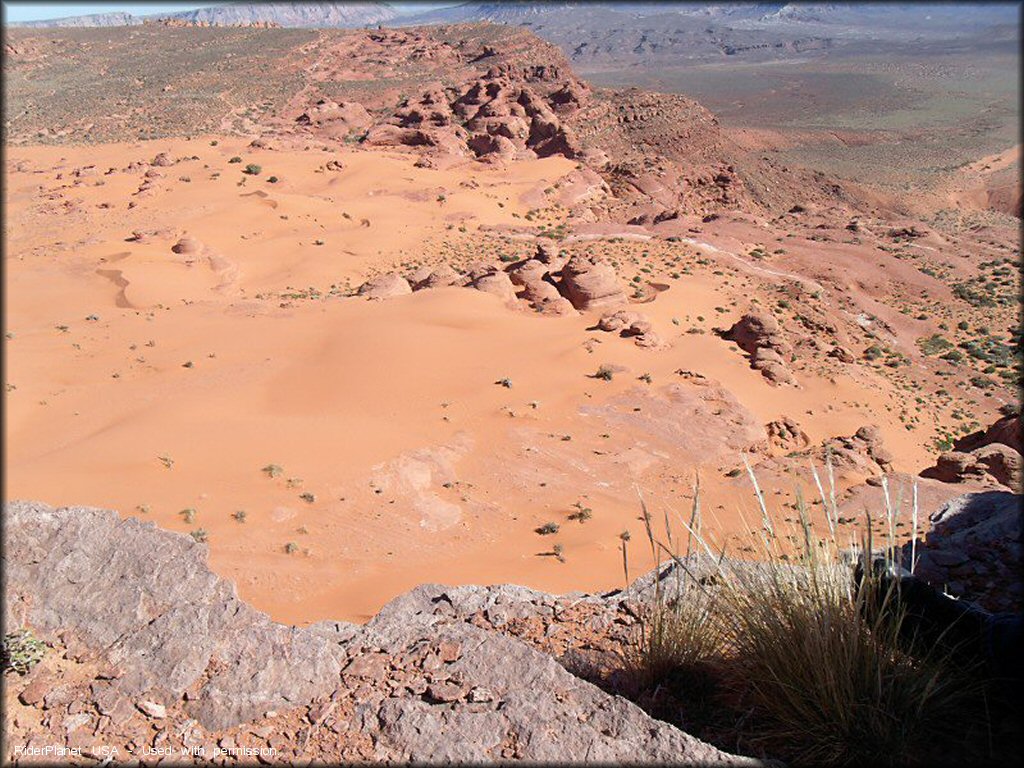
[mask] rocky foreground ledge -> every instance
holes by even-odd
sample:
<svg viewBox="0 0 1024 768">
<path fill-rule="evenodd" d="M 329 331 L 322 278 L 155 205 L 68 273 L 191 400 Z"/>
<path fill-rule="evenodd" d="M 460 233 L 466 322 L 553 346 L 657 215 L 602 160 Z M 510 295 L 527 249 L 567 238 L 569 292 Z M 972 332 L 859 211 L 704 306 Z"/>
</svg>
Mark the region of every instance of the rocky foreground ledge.
<svg viewBox="0 0 1024 768">
<path fill-rule="evenodd" d="M 24 626 L 53 647 L 28 675 L 5 674 L 5 759 L 16 762 L 53 762 L 54 756 L 32 756 L 31 749 L 57 745 L 78 750 L 71 761 L 88 764 L 113 756 L 116 761 L 228 763 L 392 762 L 574 762 L 763 766 L 764 761 L 728 754 L 652 717 L 624 698 L 607 693 L 584 679 L 605 679 L 635 628 L 637 603 L 644 600 L 660 574 L 648 573 L 623 593 L 551 595 L 517 586 L 421 586 L 392 600 L 366 626 L 326 621 L 302 629 L 276 623 L 237 598 L 233 584 L 209 572 L 206 547 L 189 537 L 108 511 L 88 508 L 54 508 L 36 502 L 11 502 L 4 507 L 4 614 L 6 633 Z M 924 579 L 955 580 L 991 610 L 1020 610 L 1020 495 L 997 491 L 960 496 L 930 515 L 931 528 L 917 550 Z"/>
<path fill-rule="evenodd" d="M 90 508 L 53 508 L 39 503 L 13 502 L 4 506 L 5 631 L 26 627 L 58 649 L 26 676 L 8 675 L 7 759 L 17 759 L 17 748 L 65 745 L 82 751 L 81 763 L 101 759 L 116 745 L 119 760 L 276 761 L 567 761 L 760 766 L 760 761 L 728 754 L 648 715 L 624 698 L 611 695 L 567 671 L 554 657 L 579 646 L 580 631 L 612 636 L 627 629 L 633 618 L 616 596 L 553 596 L 514 586 L 449 588 L 427 584 L 395 599 L 365 626 L 323 621 L 306 629 L 280 625 L 238 599 L 233 584 L 209 572 L 204 545 L 149 523 Z"/>
</svg>

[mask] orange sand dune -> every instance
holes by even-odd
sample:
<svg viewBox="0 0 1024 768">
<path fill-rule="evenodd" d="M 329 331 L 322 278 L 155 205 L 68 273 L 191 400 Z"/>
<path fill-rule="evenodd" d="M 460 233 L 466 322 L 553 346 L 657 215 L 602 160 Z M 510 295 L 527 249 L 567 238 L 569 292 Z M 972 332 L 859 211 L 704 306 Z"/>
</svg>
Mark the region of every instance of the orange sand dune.
<svg viewBox="0 0 1024 768">
<path fill-rule="evenodd" d="M 176 531 L 207 531 L 212 567 L 235 580 L 242 596 L 279 620 L 364 619 L 400 591 L 422 582 L 513 582 L 550 590 L 615 588 L 623 581 L 618 535 L 627 528 L 640 543 L 638 487 L 659 516 L 666 507 L 686 513 L 694 471 L 703 473 L 708 512 L 720 535 L 743 533 L 757 516 L 752 494 L 724 476 L 769 420 L 792 415 L 814 442 L 877 422 L 904 470 L 927 464 L 927 451 L 903 429 L 874 373 L 858 368 L 835 382 L 806 374 L 799 389 L 771 387 L 736 348 L 711 334 L 685 333 L 692 324 L 730 324 L 739 314 L 714 308 L 749 299 L 742 286 L 695 273 L 642 307 L 669 342 L 663 350 L 640 349 L 629 340 L 591 330 L 600 313 L 556 318 L 508 308 L 496 296 L 462 288 L 435 289 L 384 301 L 342 297 L 368 275 L 404 264 L 438 262 L 444 242 L 455 239 L 493 261 L 492 227 L 513 226 L 576 166 L 563 158 L 521 162 L 504 169 L 470 165 L 439 171 L 415 168 L 411 155 L 378 152 L 254 151 L 237 139 L 221 137 L 109 146 L 11 149 L 8 158 L 7 282 L 7 497 L 109 507 Z M 148 162 L 160 151 L 175 158 L 198 156 L 166 167 L 138 194 Z M 589 377 L 602 363 L 619 367 L 612 382 Z M 578 501 L 593 510 L 587 523 L 567 519 Z M 638 544 L 632 549 L 634 576 L 649 563 Z M 539 536 L 534 529 L 549 521 L 562 526 L 557 535 Z M 704 386 L 676 373 L 681 368 L 712 380 Z M 239 172 L 250 161 L 263 166 L 259 177 Z M 343 170 L 321 170 L 330 159 L 341 160 Z M 184 236 L 190 245 L 183 254 L 171 249 Z M 550 555 L 561 544 L 565 563 Z"/>
</svg>

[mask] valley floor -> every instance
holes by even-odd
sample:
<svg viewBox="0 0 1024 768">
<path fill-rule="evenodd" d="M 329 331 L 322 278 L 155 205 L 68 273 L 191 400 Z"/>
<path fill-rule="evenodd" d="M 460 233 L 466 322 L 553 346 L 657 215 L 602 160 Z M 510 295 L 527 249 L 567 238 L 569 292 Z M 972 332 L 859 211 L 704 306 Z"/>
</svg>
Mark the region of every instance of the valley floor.
<svg viewBox="0 0 1024 768">
<path fill-rule="evenodd" d="M 113 145 L 8 148 L 5 242 L 7 498 L 110 508 L 208 541 L 212 569 L 236 582 L 241 597 L 279 621 L 304 624 L 326 618 L 364 621 L 394 596 L 422 583 L 514 583 L 554 592 L 613 589 L 624 583 L 619 534 L 643 537 L 638 490 L 655 513 L 689 516 L 694 478 L 700 474 L 705 525 L 720 542 L 742 549 L 760 514 L 743 462 L 754 464 L 773 509 L 792 504 L 796 487 L 816 498 L 807 450 L 874 424 L 906 501 L 911 476 L 933 463 L 937 442 L 989 423 L 1013 392 L 1002 381 L 971 385 L 977 371 L 923 353 L 918 341 L 943 332 L 956 342 L 960 319 L 974 328 L 1013 309 L 979 310 L 952 297 L 950 285 L 976 275 L 979 261 L 1012 259 L 1013 242 L 939 234 L 894 243 L 885 222 L 864 222 L 860 235 L 814 210 L 769 221 L 738 213 L 707 222 L 682 218 L 649 228 L 600 224 L 569 218 L 569 209 L 589 190 L 566 158 L 425 170 L 404 152 L 251 147 L 239 137 L 211 136 Z M 599 309 L 554 318 L 483 291 L 448 286 L 375 301 L 351 294 L 368 276 L 440 265 L 512 264 L 555 240 L 564 251 L 602 256 L 611 262 L 662 342 L 651 349 L 597 328 Z M 775 385 L 755 370 L 737 344 L 718 337 L 754 305 L 771 310 L 794 342 L 793 385 Z M 841 491 L 879 472 L 880 464 L 839 467 Z M 936 498 L 963 491 L 921 481 Z M 652 566 L 636 546 L 632 576 Z M 828 352 L 848 346 L 845 362 Z"/>
</svg>

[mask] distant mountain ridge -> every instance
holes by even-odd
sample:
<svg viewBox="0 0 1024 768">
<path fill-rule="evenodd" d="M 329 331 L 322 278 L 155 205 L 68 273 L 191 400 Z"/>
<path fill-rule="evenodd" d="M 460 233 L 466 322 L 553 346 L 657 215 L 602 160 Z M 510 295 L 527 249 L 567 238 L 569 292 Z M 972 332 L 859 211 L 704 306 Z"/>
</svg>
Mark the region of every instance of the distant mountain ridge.
<svg viewBox="0 0 1024 768">
<path fill-rule="evenodd" d="M 134 26 L 143 24 L 143 18 L 131 14 L 120 12 L 105 13 L 77 16 L 31 21 L 7 23 L 7 27 L 33 28 L 98 27 Z"/>
<path fill-rule="evenodd" d="M 977 3 L 969 4 L 915 3 L 906 5 L 885 3 L 816 3 L 750 2 L 701 4 L 684 2 L 584 2 L 568 0 L 539 1 L 519 0 L 462 3 L 419 13 L 401 14 L 384 0 L 352 0 L 348 2 L 316 2 L 228 3 L 187 11 L 136 16 L 122 11 L 7 24 L 11 27 L 91 27 L 132 26 L 165 18 L 214 25 L 237 25 L 265 23 L 298 28 L 354 27 L 392 22 L 405 26 L 416 24 L 444 24 L 487 21 L 502 24 L 537 24 L 555 16 L 563 23 L 567 15 L 574 14 L 583 28 L 591 15 L 613 13 L 628 27 L 630 19 L 658 18 L 763 28 L 793 24 L 843 26 L 865 29 L 903 23 L 941 28 L 972 27 L 994 24 L 1013 24 L 1019 19 L 1016 3 Z"/>
<path fill-rule="evenodd" d="M 11 27 L 96 27 L 135 26 L 151 21 L 170 19 L 194 23 L 204 23 L 216 26 L 228 26 L 269 23 L 283 27 L 304 28 L 339 28 L 358 27 L 390 21 L 398 16 L 398 12 L 387 3 L 376 0 L 355 0 L 351 2 L 321 2 L 232 3 L 173 13 L 159 13 L 140 16 L 119 12 L 96 14 L 8 24 Z"/>
<path fill-rule="evenodd" d="M 320 3 L 298 2 L 258 3 L 242 3 L 198 9 L 169 15 L 170 17 L 189 21 L 231 25 L 264 22 L 272 22 L 284 27 L 353 27 L 390 21 L 398 15 L 397 11 L 387 3 L 374 0 L 366 0 L 362 2 L 336 2 Z"/>
</svg>

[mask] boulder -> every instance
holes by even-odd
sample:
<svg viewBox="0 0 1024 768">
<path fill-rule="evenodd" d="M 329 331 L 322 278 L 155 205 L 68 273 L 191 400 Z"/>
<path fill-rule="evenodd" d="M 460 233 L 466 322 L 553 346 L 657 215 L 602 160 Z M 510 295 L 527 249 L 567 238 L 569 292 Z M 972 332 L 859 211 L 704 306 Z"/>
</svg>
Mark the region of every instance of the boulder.
<svg viewBox="0 0 1024 768">
<path fill-rule="evenodd" d="M 601 330 L 609 332 L 618 332 L 621 337 L 632 338 L 637 345 L 646 348 L 657 348 L 665 345 L 660 336 L 654 332 L 651 321 L 643 314 L 627 310 L 619 310 L 619 311 L 602 316 L 598 323 L 597 327 Z"/>
<path fill-rule="evenodd" d="M 784 337 L 776 319 L 770 313 L 758 308 L 754 308 L 745 314 L 727 330 L 720 333 L 721 337 L 735 342 L 739 347 L 750 355 L 751 366 L 762 373 L 767 380 L 775 384 L 795 385 L 796 381 L 785 362 L 792 352 L 792 348 Z"/>
<path fill-rule="evenodd" d="M 358 295 L 369 298 L 384 299 L 411 293 L 412 289 L 408 281 L 401 276 L 394 273 L 390 273 L 370 279 L 358 288 Z"/>
<path fill-rule="evenodd" d="M 962 482 L 970 476 L 978 480 L 985 472 L 977 466 L 971 454 L 958 451 L 949 451 L 941 454 L 937 459 L 934 467 L 924 471 L 921 475 L 947 482 Z"/>
<path fill-rule="evenodd" d="M 865 425 L 858 429 L 854 435 L 849 437 L 834 437 L 823 442 L 820 453 L 820 459 L 824 460 L 826 454 L 830 454 L 832 463 L 838 468 L 848 469 L 875 476 L 879 470 L 886 473 L 891 472 L 894 458 L 890 451 L 884 446 L 879 429 L 873 425 Z"/>
<path fill-rule="evenodd" d="M 1024 440 L 1022 440 L 1022 429 L 1019 409 L 1013 407 L 1010 413 L 999 419 L 986 429 L 965 436 L 956 442 L 954 446 L 956 450 L 969 452 L 978 448 L 996 443 L 1002 444 L 1014 449 L 1019 453 L 1024 452 Z"/>
<path fill-rule="evenodd" d="M 571 304 L 560 293 L 554 282 L 549 265 L 535 258 L 520 263 L 508 271 L 509 277 L 513 284 L 521 289 L 519 295 L 537 311 L 547 314 L 569 314 L 575 312 Z"/>
<path fill-rule="evenodd" d="M 424 280 L 415 286 L 416 290 L 443 287 L 455 285 L 461 281 L 462 277 L 449 265 L 445 264 L 432 270 Z"/>
<path fill-rule="evenodd" d="M 761 368 L 764 363 L 773 363 L 784 367 L 784 361 L 781 355 L 774 349 L 770 347 L 758 347 L 753 354 L 752 359 L 753 367 Z"/>
<path fill-rule="evenodd" d="M 773 384 L 786 385 L 794 385 L 797 383 L 795 378 L 789 370 L 783 365 L 776 362 L 767 361 L 759 363 L 755 366 L 761 373 L 764 378 Z"/>
<path fill-rule="evenodd" d="M 788 452 L 805 448 L 810 442 L 808 435 L 803 431 L 795 420 L 788 416 L 784 416 L 765 425 L 769 443 L 775 448 Z"/>
<path fill-rule="evenodd" d="M 973 451 L 973 455 L 976 463 L 984 467 L 989 475 L 999 483 L 1011 488 L 1020 488 L 1022 477 L 1022 457 L 1020 453 L 1007 445 L 1000 443 L 993 443 Z"/>
<path fill-rule="evenodd" d="M 567 259 L 560 255 L 560 250 L 554 243 L 548 242 L 538 242 L 534 258 L 541 263 L 547 266 L 551 273 L 557 272 L 562 269 Z"/>
<path fill-rule="evenodd" d="M 624 287 L 611 264 L 583 255 L 575 255 L 561 270 L 562 281 L 559 287 L 560 291 L 570 302 L 575 309 L 584 311 L 608 306 L 624 304 L 628 301 Z"/>
<path fill-rule="evenodd" d="M 765 347 L 773 349 L 780 355 L 784 357 L 791 353 L 791 348 L 785 339 L 775 317 L 764 310 L 755 308 L 747 312 L 721 336 L 726 339 L 733 341 L 746 352 L 754 354 L 757 349 Z"/>
<path fill-rule="evenodd" d="M 828 353 L 828 357 L 833 358 L 843 363 L 848 364 L 856 362 L 856 357 L 846 348 L 839 346 L 834 346 Z"/>
<path fill-rule="evenodd" d="M 428 266 L 420 266 L 405 277 L 414 291 L 426 280 L 427 280 L 432 272 L 432 269 Z"/>
<path fill-rule="evenodd" d="M 471 286 L 478 290 L 495 295 L 507 304 L 514 304 L 517 300 L 515 287 L 507 274 L 500 271 L 493 271 L 474 278 Z"/>
<path fill-rule="evenodd" d="M 1012 488 L 1020 488 L 1022 480 L 1022 457 L 1017 450 L 1001 443 L 991 443 L 968 452 L 957 450 L 945 452 L 938 457 L 935 464 L 921 472 L 921 476 L 949 483 L 978 482 L 996 483 Z"/>
</svg>

